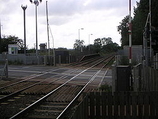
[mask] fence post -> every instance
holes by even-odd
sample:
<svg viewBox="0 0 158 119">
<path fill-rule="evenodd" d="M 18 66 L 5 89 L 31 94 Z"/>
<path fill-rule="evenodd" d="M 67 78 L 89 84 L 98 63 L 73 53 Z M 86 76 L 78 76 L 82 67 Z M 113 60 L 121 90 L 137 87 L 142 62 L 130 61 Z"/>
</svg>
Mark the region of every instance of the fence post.
<svg viewBox="0 0 158 119">
<path fill-rule="evenodd" d="M 6 73 L 6 78 L 8 78 L 8 60 L 6 58 L 6 65 L 5 69 Z"/>
</svg>

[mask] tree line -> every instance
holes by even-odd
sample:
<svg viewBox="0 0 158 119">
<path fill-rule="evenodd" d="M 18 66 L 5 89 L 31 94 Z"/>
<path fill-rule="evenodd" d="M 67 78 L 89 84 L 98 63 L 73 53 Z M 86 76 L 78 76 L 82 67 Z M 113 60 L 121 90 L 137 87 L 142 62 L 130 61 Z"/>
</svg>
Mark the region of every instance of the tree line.
<svg viewBox="0 0 158 119">
<path fill-rule="evenodd" d="M 24 45 L 23 40 L 18 38 L 18 37 L 10 35 L 8 36 L 3 36 L 0 40 L 0 53 L 4 52 L 8 52 L 8 45 L 11 44 L 17 44 L 19 46 L 19 50 L 23 50 L 24 49 Z"/>
<path fill-rule="evenodd" d="M 99 38 L 95 39 L 93 44 L 90 44 L 86 46 L 85 44 L 84 46 L 84 40 L 80 40 L 76 39 L 74 45 L 74 49 L 80 53 L 81 52 L 87 52 L 92 54 L 93 53 L 101 53 L 105 54 L 107 53 L 116 52 L 120 47 L 117 43 L 113 42 L 111 37 L 102 37 L 104 38 Z"/>
<path fill-rule="evenodd" d="M 135 3 L 137 4 L 135 8 L 134 6 L 134 15 L 132 19 L 132 44 L 135 45 L 143 45 L 143 37 L 146 27 L 145 29 L 145 24 L 146 24 L 149 13 L 149 0 L 140 0 L 140 2 Z M 129 45 L 128 28 L 129 30 L 128 25 L 129 17 L 128 15 L 123 18 L 123 19 L 120 23 L 118 27 L 118 32 L 120 33 L 121 37 L 120 42 L 121 40 L 121 46 L 128 45 Z M 158 0 L 151 0 L 151 19 L 152 27 L 156 29 L 158 28 L 158 8 L 157 10 L 158 6 Z M 158 43 L 157 41 L 158 39 L 154 42 L 156 42 Z M 153 33 L 152 30 L 151 33 Z M 150 32 L 149 30 L 148 32 Z"/>
<path fill-rule="evenodd" d="M 105 38 L 105 37 L 103 38 L 99 38 L 95 39 L 93 44 L 90 44 L 86 46 L 85 44 L 84 46 L 84 40 L 75 40 L 74 47 L 74 52 L 75 52 L 79 53 L 84 52 L 84 54 L 88 54 L 92 53 L 90 54 L 97 53 L 102 53 L 104 54 L 112 52 L 116 52 L 120 47 L 118 44 L 113 42 L 112 40 L 113 39 L 109 37 Z M 24 44 L 23 40 L 18 38 L 19 37 L 8 35 L 10 36 L 3 36 L 0 41 L 0 53 L 4 52 L 8 52 L 8 45 L 11 44 L 16 44 L 20 47 L 19 48 L 20 53 L 23 53 L 24 48 Z M 32 52 L 33 53 L 35 52 L 34 49 L 28 49 L 27 47 L 27 52 L 30 53 Z M 64 50 L 67 50 L 65 47 Z"/>
</svg>

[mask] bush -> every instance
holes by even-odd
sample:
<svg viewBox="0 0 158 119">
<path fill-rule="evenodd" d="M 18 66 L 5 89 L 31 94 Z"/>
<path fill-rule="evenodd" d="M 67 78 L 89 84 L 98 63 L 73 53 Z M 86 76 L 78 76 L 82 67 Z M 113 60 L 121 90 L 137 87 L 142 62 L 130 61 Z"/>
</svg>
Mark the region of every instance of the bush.
<svg viewBox="0 0 158 119">
<path fill-rule="evenodd" d="M 105 85 L 101 85 L 99 89 L 100 90 L 108 92 L 112 92 L 112 86 L 110 86 L 106 84 Z"/>
</svg>

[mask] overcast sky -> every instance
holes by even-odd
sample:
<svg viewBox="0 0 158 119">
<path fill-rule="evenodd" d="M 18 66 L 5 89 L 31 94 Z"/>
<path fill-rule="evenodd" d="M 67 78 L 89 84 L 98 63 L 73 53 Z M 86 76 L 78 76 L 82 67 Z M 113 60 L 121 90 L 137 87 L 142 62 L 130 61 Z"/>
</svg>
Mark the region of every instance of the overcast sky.
<svg viewBox="0 0 158 119">
<path fill-rule="evenodd" d="M 95 38 L 111 37 L 114 42 L 120 44 L 120 35 L 117 31 L 117 27 L 124 17 L 129 14 L 128 8 L 129 0 L 48 0 L 49 22 L 54 39 L 55 48 L 61 47 L 68 48 L 73 48 L 73 44 L 74 44 L 76 39 L 78 39 L 78 30 L 84 27 L 84 30 L 80 30 L 80 39 L 85 41 L 85 45 L 89 45 L 89 35 L 90 37 L 90 43 L 92 44 Z M 27 5 L 26 14 L 26 39 L 27 39 L 26 43 L 29 48 L 33 48 L 36 41 L 35 38 L 35 5 L 31 4 L 29 0 L 0 0 L 0 18 L 2 26 L 2 35 L 14 35 L 23 40 L 23 11 L 20 5 Z M 48 42 L 47 36 L 46 15 L 46 0 L 42 0 L 38 7 L 38 43 L 44 43 Z M 132 0 L 132 9 L 136 5 L 136 1 L 140 0 Z M 52 38 L 50 34 L 50 44 L 51 48 L 53 47 Z"/>
</svg>

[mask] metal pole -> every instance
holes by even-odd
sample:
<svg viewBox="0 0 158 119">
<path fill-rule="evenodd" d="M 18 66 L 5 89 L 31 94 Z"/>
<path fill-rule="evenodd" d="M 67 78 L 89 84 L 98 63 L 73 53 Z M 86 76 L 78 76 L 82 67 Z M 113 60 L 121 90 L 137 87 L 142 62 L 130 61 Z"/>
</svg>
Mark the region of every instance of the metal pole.
<svg viewBox="0 0 158 119">
<path fill-rule="evenodd" d="M 48 1 L 46 1 L 46 13 L 47 25 L 47 31 L 48 43 L 48 54 L 50 57 L 50 46 L 49 33 L 49 27 L 48 14 L 48 4 L 47 6 Z"/>
<path fill-rule="evenodd" d="M 0 43 L 1 45 L 1 20 L 0 22 Z M 2 49 L 0 45 L 0 53 L 2 52 Z"/>
<path fill-rule="evenodd" d="M 0 41 L 1 39 L 1 20 L 0 22 Z"/>
<path fill-rule="evenodd" d="M 149 31 L 150 35 L 150 64 L 151 66 L 152 56 L 152 41 L 151 28 L 151 0 L 149 0 L 149 12 L 150 18 L 149 16 L 149 21 L 150 27 L 149 25 L 150 31 L 150 33 Z"/>
<path fill-rule="evenodd" d="M 80 28 L 79 30 L 78 28 L 78 39 L 80 42 L 80 30 L 84 30 L 84 28 Z M 82 51 L 82 47 L 80 43 L 81 53 Z"/>
<path fill-rule="evenodd" d="M 37 31 L 38 33 L 37 22 L 37 6 L 40 4 L 38 3 L 43 1 L 41 0 L 37 1 L 39 0 L 33 0 L 35 1 L 30 0 L 30 2 L 35 4 L 35 16 L 36 30 L 36 55 L 38 63 L 39 64 L 38 51 L 38 34 Z"/>
<path fill-rule="evenodd" d="M 6 59 L 6 68 L 5 66 L 6 70 L 6 78 L 8 78 L 8 59 Z"/>
<path fill-rule="evenodd" d="M 21 6 L 24 12 L 24 53 L 26 56 L 26 22 L 25 15 L 25 11 L 27 7 L 28 6 L 22 6 L 24 5 Z"/>
<path fill-rule="evenodd" d="M 78 29 L 78 40 L 80 40 L 80 29 Z"/>
<path fill-rule="evenodd" d="M 90 52 L 90 36 L 94 34 L 89 34 L 89 54 Z"/>
<path fill-rule="evenodd" d="M 51 36 L 52 36 L 53 44 L 53 61 L 55 67 L 56 65 L 56 61 L 55 50 L 54 39 L 51 28 L 49 25 Z"/>
<path fill-rule="evenodd" d="M 36 55 L 38 58 L 38 32 L 37 34 L 38 30 L 37 24 L 38 26 L 37 21 L 37 5 L 35 5 L 35 17 L 36 29 Z"/>
<path fill-rule="evenodd" d="M 132 30 L 131 17 L 131 0 L 129 0 L 129 31 L 128 29 L 129 35 L 129 64 L 133 63 L 132 62 Z"/>
</svg>

